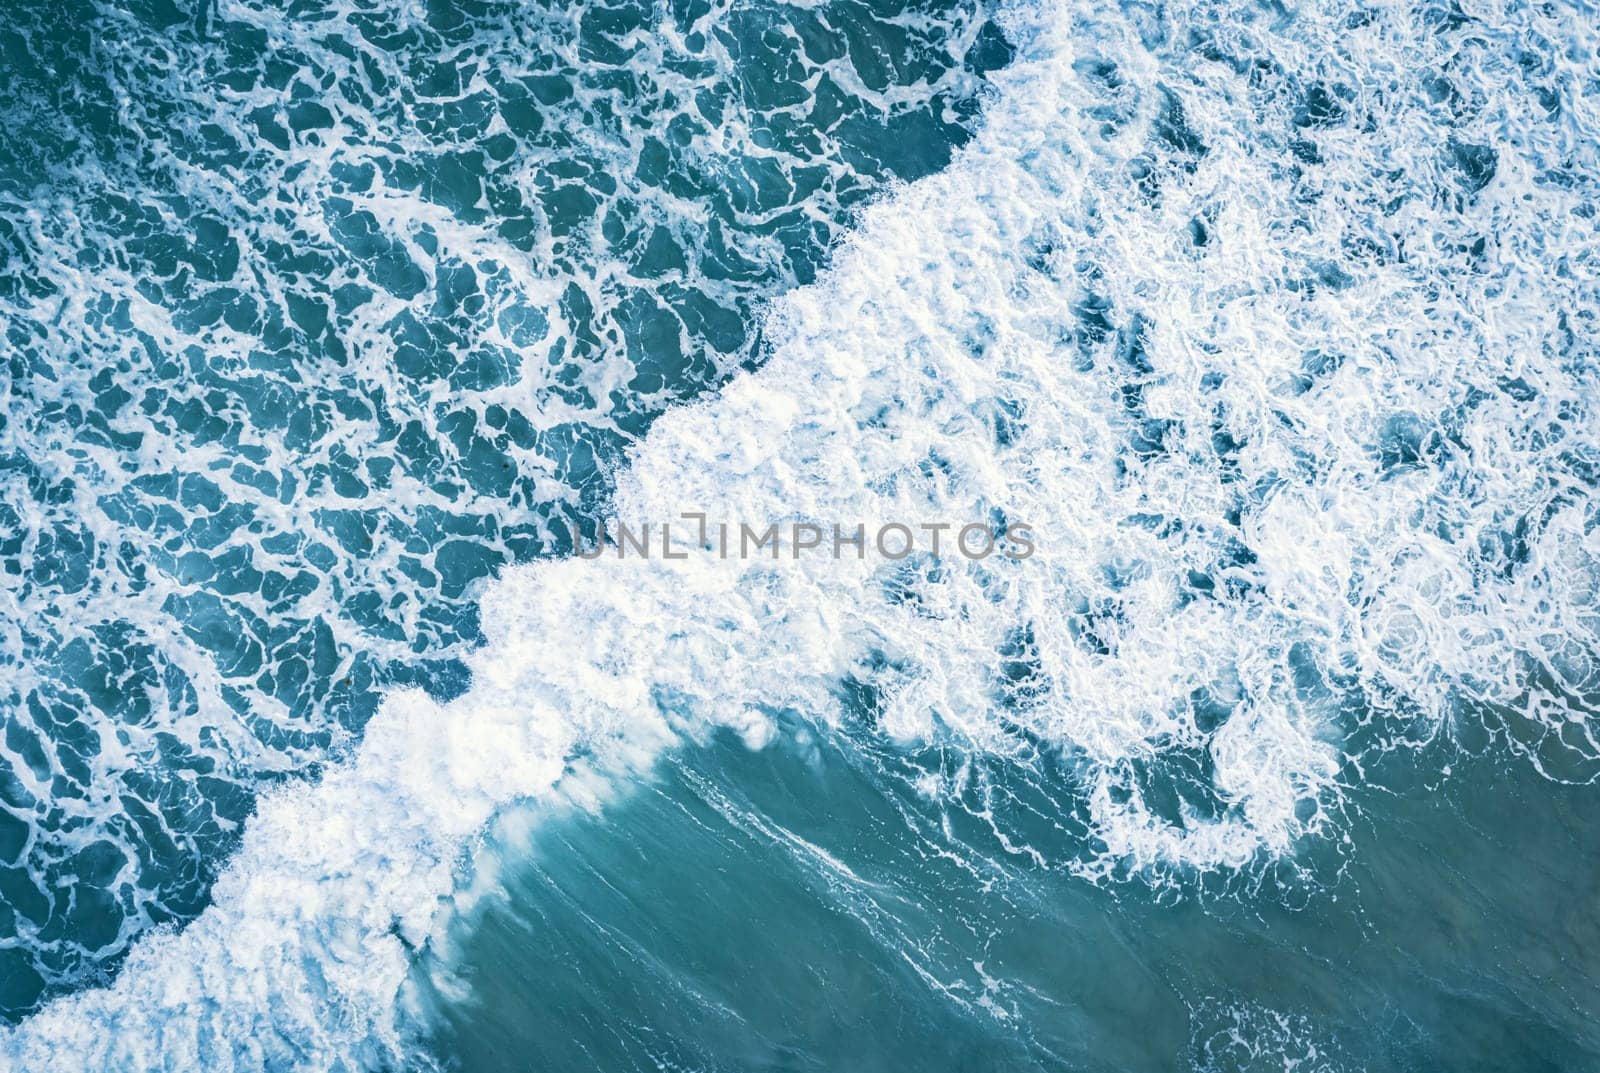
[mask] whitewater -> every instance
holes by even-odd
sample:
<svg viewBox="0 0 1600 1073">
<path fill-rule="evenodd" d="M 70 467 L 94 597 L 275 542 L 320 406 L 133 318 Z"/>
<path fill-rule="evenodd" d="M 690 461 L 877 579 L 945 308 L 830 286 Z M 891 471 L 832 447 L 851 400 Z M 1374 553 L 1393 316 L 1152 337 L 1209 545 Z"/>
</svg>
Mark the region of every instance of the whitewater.
<svg viewBox="0 0 1600 1073">
<path fill-rule="evenodd" d="M 850 717 L 843 696 L 870 697 L 871 732 L 891 742 L 940 741 L 973 756 L 1065 755 L 1082 790 L 1090 827 L 1069 867 L 1093 884 L 1192 884 L 1209 875 L 1248 889 L 1269 873 L 1292 884 L 1303 847 L 1346 839 L 1345 799 L 1376 757 L 1456 736 L 1484 740 L 1555 781 L 1592 781 L 1600 755 L 1592 714 L 1600 695 L 1600 404 L 1594 319 L 1600 314 L 1595 19 L 1582 7 L 1499 4 L 1397 8 L 1077 4 L 1009 6 L 1001 16 L 1016 57 L 995 74 L 976 137 L 939 171 L 868 205 L 819 278 L 778 298 L 762 314 L 767 359 L 711 397 L 670 410 L 630 452 L 604 516 L 657 523 L 689 513 L 766 523 L 1024 520 L 1038 536 L 1030 558 L 796 558 L 558 559 L 505 568 L 481 596 L 482 645 L 464 655 L 471 685 L 449 702 L 401 688 L 388 693 L 348 759 L 264 793 L 198 918 L 140 938 L 110 984 L 59 997 L 0 1036 L 0 1053 L 15 1070 L 351 1070 L 406 1067 L 422 1015 L 406 993 L 415 958 L 441 935 L 491 821 L 511 807 L 608 809 L 673 751 L 728 727 L 757 750 L 796 712 L 824 735 Z M 1207 756 L 1173 811 L 1155 801 L 1149 773 Z"/>
</svg>

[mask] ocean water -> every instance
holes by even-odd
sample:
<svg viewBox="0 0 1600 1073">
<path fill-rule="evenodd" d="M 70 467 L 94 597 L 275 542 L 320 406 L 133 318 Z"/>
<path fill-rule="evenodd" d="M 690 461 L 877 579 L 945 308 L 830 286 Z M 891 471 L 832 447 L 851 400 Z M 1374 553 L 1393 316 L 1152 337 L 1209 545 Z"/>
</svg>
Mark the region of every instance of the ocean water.
<svg viewBox="0 0 1600 1073">
<path fill-rule="evenodd" d="M 6 763 L 0 781 L 0 1005 L 15 1018 L 47 995 L 99 979 L 142 931 L 196 915 L 261 788 L 347 754 L 385 691 L 412 687 L 446 699 L 466 687 L 463 655 L 482 640 L 475 596 L 500 565 L 566 552 L 571 524 L 588 525 L 623 454 L 663 409 L 714 386 L 758 358 L 757 304 L 813 277 L 854 207 L 888 182 L 937 170 L 972 128 L 982 76 L 1010 53 L 994 22 L 972 4 L 888 4 L 831 9 L 685 4 L 197 5 L 18 4 L 4 32 L 6 139 L 0 154 L 0 321 L 5 325 L 7 398 L 0 497 L 7 589 L 0 627 Z"/>
<path fill-rule="evenodd" d="M 1600 669 L 1600 392 L 1595 318 L 1600 314 L 1600 17 L 1582 4 L 1210 3 L 22 5 L 2 32 L 7 133 L 0 149 L 0 319 L 5 324 L 3 693 L 7 773 L 0 783 L 0 1057 L 18 1070 L 1025 1069 L 1143 1070 L 1596 1069 Z M 569 526 L 676 521 L 684 511 L 753 524 L 1026 524 L 1034 555 L 779 555 L 575 556 Z"/>
<path fill-rule="evenodd" d="M 1407 758 L 1382 766 L 1380 788 L 1352 793 L 1348 847 L 1309 847 L 1304 864 L 1324 873 L 1316 888 L 1265 883 L 1245 898 L 1216 892 L 1183 896 L 1083 882 L 1067 867 L 1077 846 L 1043 819 L 1082 812 L 1063 773 L 1014 761 L 978 766 L 959 808 L 916 792 L 917 779 L 949 761 L 927 749 L 886 749 L 851 734 L 753 752 L 731 734 L 671 759 L 651 786 L 613 809 L 536 822 L 528 813 L 502 819 L 491 841 L 494 880 L 419 968 L 418 990 L 437 1024 L 426 1051 L 441 1067 L 504 1072 L 532 1069 L 1171 1070 L 1570 1070 L 1595 1068 L 1600 987 L 1592 970 L 1600 945 L 1593 895 L 1600 844 L 1588 789 L 1552 788 L 1527 770 L 1484 756 Z M 1441 760 L 1457 767 L 1449 781 L 1436 777 Z M 1015 852 L 1023 838 L 1043 861 Z"/>
</svg>

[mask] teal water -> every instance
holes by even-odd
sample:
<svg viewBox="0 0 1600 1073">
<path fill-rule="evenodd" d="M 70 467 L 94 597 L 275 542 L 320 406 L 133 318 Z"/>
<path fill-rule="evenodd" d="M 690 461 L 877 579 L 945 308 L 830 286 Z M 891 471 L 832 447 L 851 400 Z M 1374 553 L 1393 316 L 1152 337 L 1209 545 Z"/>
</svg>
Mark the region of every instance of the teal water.
<svg viewBox="0 0 1600 1073">
<path fill-rule="evenodd" d="M 923 0 L 382 0 L 29 0 L 0 29 L 0 1069 L 36 1073 L 622 1070 L 1576 1070 L 1600 1069 L 1600 833 L 1600 21 L 1585 3 Z M 803 555 L 797 534 L 760 557 L 571 555 L 607 523 L 677 523 L 685 510 L 752 525 L 1028 525 L 1037 555 Z"/>
<path fill-rule="evenodd" d="M 1050 761 L 973 766 L 966 792 L 946 802 L 917 793 L 917 774 L 950 766 L 948 753 L 884 750 L 858 735 L 751 751 L 731 736 L 673 758 L 652 781 L 598 814 L 509 818 L 492 841 L 493 891 L 462 920 L 436 983 L 422 976 L 440 1017 L 430 1050 L 443 1068 L 502 1073 L 527 1069 L 868 1070 L 1583 1070 L 1600 1063 L 1599 921 L 1593 892 L 1600 873 L 1600 799 L 1592 787 L 1553 787 L 1523 766 L 1444 748 L 1380 764 L 1348 802 L 1348 842 L 1303 847 L 1294 876 L 1258 876 L 1224 890 L 1189 882 L 1104 888 L 1067 868 L 1080 849 L 1072 775 Z"/>
</svg>

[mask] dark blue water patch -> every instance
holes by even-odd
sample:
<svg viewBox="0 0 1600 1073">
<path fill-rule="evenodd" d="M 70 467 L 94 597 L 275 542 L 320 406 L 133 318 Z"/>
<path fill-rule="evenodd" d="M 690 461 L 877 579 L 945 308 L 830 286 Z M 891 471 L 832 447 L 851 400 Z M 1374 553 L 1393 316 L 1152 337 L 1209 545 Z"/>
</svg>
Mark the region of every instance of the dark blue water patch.
<svg viewBox="0 0 1600 1073">
<path fill-rule="evenodd" d="M 1319 82 L 1308 86 L 1294 114 L 1294 121 L 1297 126 L 1322 128 L 1338 126 L 1345 121 L 1348 115 L 1347 103 L 1351 98 L 1352 91 L 1346 86 L 1329 86 Z"/>
<path fill-rule="evenodd" d="M 1136 757 L 1124 763 L 1113 780 L 1110 792 L 1113 801 L 1120 805 L 1135 800 L 1156 820 L 1176 830 L 1191 831 L 1222 820 L 1237 811 L 1217 787 L 1215 765 L 1208 739 L 1201 737 L 1194 741 L 1160 747 L 1152 755 Z"/>
<path fill-rule="evenodd" d="M 1351 844 L 1302 847 L 1303 855 L 1329 857 L 1331 883 L 1293 904 L 1272 884 L 1215 898 L 1132 882 L 1090 882 L 1063 868 L 1086 831 L 1073 817 L 1070 767 L 1032 757 L 1000 764 L 892 756 L 854 740 L 797 733 L 755 753 L 729 738 L 671 759 L 652 781 L 601 813 L 546 818 L 529 845 L 497 855 L 502 886 L 456 935 L 448 967 L 422 958 L 417 973 L 453 974 L 465 997 L 432 997 L 437 1018 L 429 1049 L 444 1068 L 476 1073 L 541 1066 L 619 1071 L 664 1064 L 697 1069 L 1092 1070 L 1276 1069 L 1298 1057 L 1306 1069 L 1587 1068 L 1600 1060 L 1600 1038 L 1591 1015 L 1600 994 L 1587 967 L 1600 952 L 1600 932 L 1586 901 L 1594 881 L 1600 799 L 1594 787 L 1556 787 L 1522 764 L 1441 749 L 1397 752 L 1370 765 L 1373 784 L 1354 793 L 1343 820 Z M 915 773 L 955 776 L 934 789 Z"/>
<path fill-rule="evenodd" d="M 1011 54 L 983 7 L 965 0 L 840 0 L 813 8 L 603 1 L 576 10 L 535 0 L 288 8 L 133 2 L 119 7 L 70 2 L 17 6 L 0 32 L 8 136 L 0 146 L 0 313 L 9 404 L 0 419 L 0 568 L 15 585 L 17 613 L 0 624 L 8 820 L 28 827 L 0 901 L 18 923 L 0 992 L 8 1016 L 107 969 L 139 930 L 196 913 L 262 782 L 308 771 L 349 751 L 385 689 L 416 685 L 442 699 L 466 688 L 462 653 L 479 640 L 475 594 L 505 564 L 569 551 L 568 520 L 596 515 L 628 450 L 666 407 L 704 392 L 762 357 L 753 313 L 776 293 L 814 279 L 856 208 L 886 182 L 938 170 L 972 131 L 985 75 Z M 119 846 L 129 866 L 78 898 L 67 881 L 76 852 L 101 843 Z M 114 736 L 117 750 L 98 749 L 91 728 Z"/>
</svg>

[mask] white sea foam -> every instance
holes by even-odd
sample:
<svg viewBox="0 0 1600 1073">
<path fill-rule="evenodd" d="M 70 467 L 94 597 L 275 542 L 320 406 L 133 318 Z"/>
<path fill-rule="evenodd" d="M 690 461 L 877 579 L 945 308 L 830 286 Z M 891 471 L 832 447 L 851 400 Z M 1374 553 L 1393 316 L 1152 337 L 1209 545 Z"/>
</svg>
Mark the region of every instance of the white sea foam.
<svg viewBox="0 0 1600 1073">
<path fill-rule="evenodd" d="M 505 574 L 487 596 L 471 692 L 445 706 L 411 693 L 388 697 L 352 763 L 264 800 L 208 911 L 185 931 L 143 940 L 113 986 L 59 1000 L 0 1040 L 0 1051 L 19 1070 L 353 1069 L 395 1061 L 406 1045 L 395 996 L 477 836 L 497 809 L 522 798 L 593 792 L 573 771 L 638 770 L 670 742 L 718 724 L 753 730 L 774 711 L 837 720 L 842 681 L 870 684 L 885 735 L 944 735 L 970 749 L 1010 749 L 1024 735 L 1077 756 L 1101 849 L 1096 867 L 1232 869 L 1284 854 L 1328 828 L 1347 759 L 1489 713 L 1540 761 L 1595 753 L 1588 713 L 1597 695 L 1594 359 L 1596 111 L 1584 78 L 1598 35 L 1579 14 L 1482 6 L 1461 23 L 1434 12 L 1181 5 L 1104 9 L 1083 4 L 1012 12 L 1019 52 L 976 140 L 947 171 L 874 206 L 823 282 L 788 296 L 771 316 L 772 360 L 713 399 L 658 423 L 618 487 L 616 516 L 654 521 L 694 509 L 732 520 L 938 520 L 1002 516 L 1034 526 L 1041 551 L 1026 561 L 620 560 L 545 562 Z M 1135 775 L 1184 748 L 1210 753 L 1217 817 L 1161 815 Z"/>
</svg>

